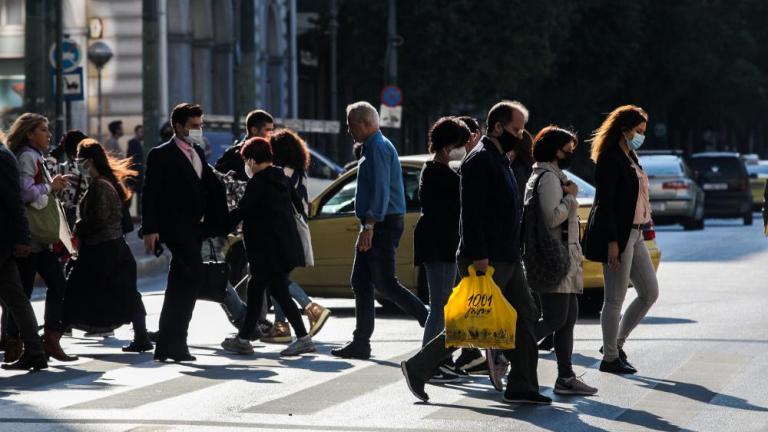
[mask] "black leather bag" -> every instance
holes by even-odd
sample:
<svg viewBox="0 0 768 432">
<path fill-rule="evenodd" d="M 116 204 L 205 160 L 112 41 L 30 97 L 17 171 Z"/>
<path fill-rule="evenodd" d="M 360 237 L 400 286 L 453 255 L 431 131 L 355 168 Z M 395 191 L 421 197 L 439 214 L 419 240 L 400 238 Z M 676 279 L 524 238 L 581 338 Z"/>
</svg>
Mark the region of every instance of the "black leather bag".
<svg viewBox="0 0 768 432">
<path fill-rule="evenodd" d="M 226 292 L 229 273 L 229 264 L 223 261 L 219 261 L 212 240 L 209 239 L 210 254 L 209 261 L 203 262 L 204 271 L 203 282 L 196 299 L 219 303 L 223 302 L 226 296 Z"/>
<path fill-rule="evenodd" d="M 530 287 L 538 291 L 554 290 L 565 278 L 569 271 L 571 263 L 567 242 L 552 237 L 547 227 L 542 221 L 542 216 L 538 194 L 538 186 L 544 172 L 536 178 L 533 188 L 533 194 L 524 206 L 523 219 L 523 242 L 524 248 L 523 259 L 527 281 Z"/>
</svg>

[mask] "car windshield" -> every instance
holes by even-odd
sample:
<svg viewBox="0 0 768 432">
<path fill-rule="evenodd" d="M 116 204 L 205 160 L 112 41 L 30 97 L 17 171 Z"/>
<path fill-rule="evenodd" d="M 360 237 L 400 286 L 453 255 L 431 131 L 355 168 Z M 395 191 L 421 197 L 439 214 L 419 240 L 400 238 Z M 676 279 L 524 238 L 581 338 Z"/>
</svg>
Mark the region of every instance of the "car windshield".
<svg viewBox="0 0 768 432">
<path fill-rule="evenodd" d="M 355 179 L 346 184 L 325 203 L 323 205 L 320 212 L 321 215 L 334 215 L 354 212 L 354 201 L 357 181 Z"/>
<path fill-rule="evenodd" d="M 709 178 L 738 178 L 743 176 L 743 163 L 738 157 L 696 157 L 692 159 L 692 165 L 700 174 L 705 180 Z"/>
<path fill-rule="evenodd" d="M 652 157 L 640 157 L 640 163 L 647 174 L 653 177 L 678 177 L 683 175 L 682 169 L 678 159 L 665 157 L 664 158 Z"/>
<path fill-rule="evenodd" d="M 570 180 L 577 184 L 579 190 L 577 198 L 587 198 L 594 199 L 596 189 L 590 184 L 583 179 L 577 176 L 568 170 L 564 170 L 564 172 Z"/>
</svg>

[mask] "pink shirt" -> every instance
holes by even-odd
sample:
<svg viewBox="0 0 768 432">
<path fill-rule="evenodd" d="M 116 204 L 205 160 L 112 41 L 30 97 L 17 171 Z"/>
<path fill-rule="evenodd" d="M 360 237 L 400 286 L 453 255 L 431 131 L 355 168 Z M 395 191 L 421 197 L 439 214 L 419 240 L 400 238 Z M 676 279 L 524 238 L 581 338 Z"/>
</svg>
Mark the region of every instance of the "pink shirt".
<svg viewBox="0 0 768 432">
<path fill-rule="evenodd" d="M 202 179 L 203 166 L 198 154 L 190 144 L 179 138 L 175 136 L 175 142 L 178 147 L 182 152 L 188 158 L 194 169 L 198 177 Z"/>
<path fill-rule="evenodd" d="M 647 175 L 638 165 L 633 162 L 632 165 L 636 172 L 639 183 L 639 189 L 633 222 L 633 224 L 645 224 L 651 221 L 651 212 L 649 198 L 649 180 Z"/>
</svg>

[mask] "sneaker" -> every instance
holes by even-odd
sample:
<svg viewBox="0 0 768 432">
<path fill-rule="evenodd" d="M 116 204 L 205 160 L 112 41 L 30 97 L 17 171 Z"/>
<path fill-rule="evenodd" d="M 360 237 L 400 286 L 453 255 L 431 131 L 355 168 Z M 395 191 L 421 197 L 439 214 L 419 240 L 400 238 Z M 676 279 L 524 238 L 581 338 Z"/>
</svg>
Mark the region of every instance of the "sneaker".
<svg viewBox="0 0 768 432">
<path fill-rule="evenodd" d="M 623 348 L 618 348 L 619 353 L 619 357 L 622 361 L 622 362 L 631 367 L 634 368 L 634 366 L 630 364 L 627 360 L 627 355 Z M 599 349 L 600 354 L 603 354 L 603 347 L 602 345 Z"/>
<path fill-rule="evenodd" d="M 401 361 L 401 370 L 405 378 L 408 387 L 412 394 L 418 399 L 424 402 L 428 402 L 429 398 L 427 394 L 424 390 L 425 382 L 411 373 L 408 369 L 406 361 Z"/>
<path fill-rule="evenodd" d="M 226 338 L 221 344 L 222 348 L 227 351 L 239 354 L 253 354 L 254 352 L 253 348 L 248 340 L 242 339 L 236 336 L 234 337 Z"/>
<path fill-rule="evenodd" d="M 510 393 L 505 393 L 503 400 L 506 403 L 525 404 L 544 405 L 548 405 L 552 403 L 552 399 L 536 392 L 514 392 Z"/>
<path fill-rule="evenodd" d="M 267 319 L 266 319 L 259 321 L 258 326 L 259 331 L 260 331 L 264 334 L 266 334 L 274 325 L 272 322 Z"/>
<path fill-rule="evenodd" d="M 600 371 L 605 372 L 619 374 L 633 374 L 637 372 L 635 368 L 623 362 L 619 357 L 610 362 L 605 360 L 601 361 L 599 368 Z"/>
<path fill-rule="evenodd" d="M 455 362 L 455 368 L 457 371 L 462 370 L 466 370 L 472 368 L 476 366 L 485 364 L 486 360 L 480 350 L 475 348 L 462 348 L 461 353 Z"/>
<path fill-rule="evenodd" d="M 278 321 L 261 337 L 261 341 L 267 343 L 289 343 L 292 341 L 291 330 L 287 322 Z"/>
<path fill-rule="evenodd" d="M 449 373 L 439 368 L 432 376 L 428 381 L 428 383 L 433 384 L 438 384 L 449 383 L 458 381 L 460 377 L 452 371 Z"/>
<path fill-rule="evenodd" d="M 590 386 L 585 383 L 577 375 L 569 378 L 557 378 L 554 388 L 554 393 L 562 395 L 583 395 L 587 396 L 597 394 L 598 389 Z"/>
<path fill-rule="evenodd" d="M 503 391 L 504 389 L 502 379 L 506 375 L 509 362 L 500 350 L 487 349 L 486 352 L 488 375 L 493 386 L 498 391 Z"/>
<path fill-rule="evenodd" d="M 467 375 L 474 376 L 487 376 L 489 373 L 486 357 L 482 356 L 483 363 L 463 370 Z"/>
<path fill-rule="evenodd" d="M 308 335 L 299 338 L 290 345 L 284 350 L 280 352 L 280 356 L 297 356 L 301 354 L 307 353 L 316 352 L 316 348 L 310 336 Z"/>
<path fill-rule="evenodd" d="M 314 337 L 323 327 L 331 313 L 329 309 L 323 307 L 316 303 L 312 302 L 306 306 L 305 311 L 310 325 L 309 334 Z"/>
<path fill-rule="evenodd" d="M 445 362 L 439 366 L 438 370 L 446 375 L 451 376 L 458 378 L 463 375 L 456 371 L 455 363 L 454 365 L 452 362 Z"/>
<path fill-rule="evenodd" d="M 349 358 L 366 360 L 370 358 L 371 354 L 371 349 L 370 344 L 366 344 L 359 342 L 353 342 L 348 343 L 342 347 L 333 349 L 331 351 L 331 355 L 342 358 Z"/>
</svg>

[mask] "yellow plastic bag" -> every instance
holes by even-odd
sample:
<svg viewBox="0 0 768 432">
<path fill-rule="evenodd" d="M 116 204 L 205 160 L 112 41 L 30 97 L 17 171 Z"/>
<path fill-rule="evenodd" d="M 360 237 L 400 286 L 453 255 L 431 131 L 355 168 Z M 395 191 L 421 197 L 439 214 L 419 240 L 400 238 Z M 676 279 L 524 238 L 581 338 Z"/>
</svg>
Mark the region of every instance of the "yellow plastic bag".
<svg viewBox="0 0 768 432">
<path fill-rule="evenodd" d="M 476 270 L 472 264 L 469 268 L 469 276 L 463 278 L 458 286 L 454 288 L 444 308 L 445 317 L 446 347 L 461 347 L 484 348 L 511 349 L 515 348 L 515 337 L 517 313 L 504 296 L 492 278 L 495 270 L 490 265 L 485 275 L 478 276 Z"/>
</svg>

